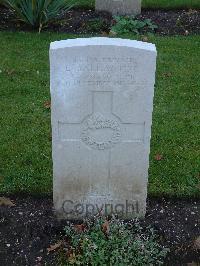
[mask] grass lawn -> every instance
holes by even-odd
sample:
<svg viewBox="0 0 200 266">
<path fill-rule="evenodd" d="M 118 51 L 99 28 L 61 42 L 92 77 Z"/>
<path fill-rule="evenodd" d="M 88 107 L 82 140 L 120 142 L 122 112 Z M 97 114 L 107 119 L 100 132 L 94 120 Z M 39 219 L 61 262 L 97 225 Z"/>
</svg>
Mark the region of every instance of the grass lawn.
<svg viewBox="0 0 200 266">
<path fill-rule="evenodd" d="M 52 33 L 12 33 L 0 32 L 0 125 L 1 129 L 0 148 L 0 193 L 14 193 L 21 192 L 35 194 L 47 194 L 52 192 L 51 132 L 50 123 L 50 110 L 44 107 L 44 103 L 50 99 L 49 88 L 49 70 L 48 53 L 49 43 L 54 40 L 67 38 L 71 36 Z M 200 74 L 200 36 L 189 36 L 187 37 L 151 37 L 151 41 L 157 45 L 158 53 L 157 79 L 156 83 L 152 135 L 149 191 L 150 195 L 187 196 L 200 196 L 200 141 L 199 132 L 200 110 L 200 90 L 199 86 Z M 155 160 L 156 154 L 162 154 L 163 160 Z M 134 36 L 127 36 L 133 39 Z"/>
<path fill-rule="evenodd" d="M 142 7 L 145 8 L 159 8 L 170 9 L 189 8 L 200 8 L 200 0 L 142 0 Z M 93 8 L 95 4 L 95 0 L 73 0 L 75 3 L 76 1 L 78 6 L 87 7 Z"/>
</svg>

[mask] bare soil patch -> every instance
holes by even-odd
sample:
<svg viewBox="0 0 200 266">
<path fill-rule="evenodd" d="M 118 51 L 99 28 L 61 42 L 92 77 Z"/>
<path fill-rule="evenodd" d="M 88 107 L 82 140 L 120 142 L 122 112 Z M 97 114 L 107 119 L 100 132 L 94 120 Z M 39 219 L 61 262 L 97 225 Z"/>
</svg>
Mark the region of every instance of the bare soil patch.
<svg viewBox="0 0 200 266">
<path fill-rule="evenodd" d="M 59 18 L 55 21 L 50 23 L 43 31 L 48 31 L 69 33 L 82 34 L 86 33 L 95 34 L 104 34 L 109 32 L 111 27 L 114 22 L 113 18 L 109 13 L 105 12 L 95 12 L 94 10 L 78 9 L 73 9 L 68 12 L 61 14 Z M 155 10 L 143 9 L 141 15 L 137 16 L 138 19 L 151 19 L 158 27 L 155 34 L 164 35 L 181 35 L 196 34 L 200 34 L 200 10 Z M 17 19 L 12 11 L 4 7 L 0 6 L 0 30 L 19 31 L 33 31 L 31 27 L 21 22 Z"/>
</svg>

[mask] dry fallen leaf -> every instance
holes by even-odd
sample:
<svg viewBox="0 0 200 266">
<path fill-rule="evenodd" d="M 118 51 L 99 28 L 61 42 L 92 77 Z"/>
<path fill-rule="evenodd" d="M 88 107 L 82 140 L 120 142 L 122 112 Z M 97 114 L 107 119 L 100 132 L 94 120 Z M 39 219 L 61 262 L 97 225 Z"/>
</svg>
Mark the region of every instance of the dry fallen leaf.
<svg viewBox="0 0 200 266">
<path fill-rule="evenodd" d="M 109 233 L 109 223 L 110 222 L 106 221 L 102 224 L 102 230 L 104 233 L 104 234 L 108 235 Z"/>
<path fill-rule="evenodd" d="M 44 106 L 46 109 L 50 109 L 51 107 L 51 101 L 46 101 L 44 102 Z"/>
<path fill-rule="evenodd" d="M 0 198 L 0 206 L 15 206 L 15 205 L 9 198 L 1 197 Z"/>
<path fill-rule="evenodd" d="M 140 39 L 144 42 L 148 42 L 148 37 L 146 36 L 144 36 Z"/>
<path fill-rule="evenodd" d="M 194 249 L 200 250 L 200 235 L 194 242 Z"/>
<path fill-rule="evenodd" d="M 49 252 L 51 252 L 56 250 L 61 246 L 62 242 L 63 241 L 59 241 L 59 242 L 53 245 L 50 245 L 49 249 L 48 247 L 47 250 Z"/>
<path fill-rule="evenodd" d="M 161 75 L 164 77 L 171 77 L 172 75 L 172 73 L 170 72 L 165 72 Z"/>
<path fill-rule="evenodd" d="M 6 71 L 8 75 L 11 75 L 15 73 L 15 70 L 13 69 L 9 70 Z"/>
<path fill-rule="evenodd" d="M 103 31 L 101 34 L 102 36 L 107 37 L 109 34 L 108 33 Z"/>
<path fill-rule="evenodd" d="M 193 262 L 189 263 L 187 263 L 187 266 L 199 266 L 199 263 Z"/>
<path fill-rule="evenodd" d="M 71 253 L 68 258 L 69 263 L 74 265 L 74 264 L 76 261 L 76 257 L 74 253 Z"/>
<path fill-rule="evenodd" d="M 109 33 L 110 36 L 116 36 L 118 34 L 116 32 L 111 30 Z"/>
<path fill-rule="evenodd" d="M 185 12 L 189 15 L 192 15 L 198 12 L 197 10 L 189 8 L 191 9 L 188 10 L 188 12 Z"/>
<path fill-rule="evenodd" d="M 155 159 L 155 160 L 159 161 L 163 159 L 163 156 L 160 154 L 156 154 Z"/>
<path fill-rule="evenodd" d="M 79 224 L 81 225 L 74 225 L 74 228 L 79 232 L 83 232 L 84 231 L 86 226 L 83 224 Z"/>
</svg>

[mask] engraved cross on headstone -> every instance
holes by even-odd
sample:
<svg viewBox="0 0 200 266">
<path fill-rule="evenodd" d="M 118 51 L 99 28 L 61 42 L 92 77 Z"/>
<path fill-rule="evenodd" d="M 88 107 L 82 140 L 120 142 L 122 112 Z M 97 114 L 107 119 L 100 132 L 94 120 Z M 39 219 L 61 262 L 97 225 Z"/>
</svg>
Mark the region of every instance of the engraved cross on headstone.
<svg viewBox="0 0 200 266">
<path fill-rule="evenodd" d="M 145 123 L 125 123 L 117 116 L 113 112 L 113 91 L 92 91 L 92 114 L 91 114 L 84 118 L 84 120 L 77 123 L 73 123 L 62 121 L 58 122 L 59 137 L 61 141 L 74 142 L 83 142 L 89 147 L 98 150 L 110 149 L 120 142 L 124 143 L 131 142 L 144 142 L 144 131 Z"/>
<path fill-rule="evenodd" d="M 59 121 L 59 136 L 61 141 L 68 142 L 76 142 L 85 145 L 85 147 L 95 152 L 103 152 L 103 156 L 108 169 L 106 176 L 102 177 L 103 176 L 98 177 L 105 181 L 105 186 L 104 193 L 106 194 L 101 196 L 109 196 L 110 186 L 110 168 L 112 157 L 112 150 L 118 145 L 122 145 L 126 143 L 138 142 L 142 143 L 144 140 L 144 133 L 145 123 L 125 123 L 117 116 L 113 112 L 113 91 L 92 91 L 92 113 L 87 116 L 79 123 L 74 123 L 64 122 Z M 90 195 L 95 195 L 96 191 L 95 187 L 97 182 L 93 179 L 94 175 L 92 172 L 90 175 Z"/>
</svg>

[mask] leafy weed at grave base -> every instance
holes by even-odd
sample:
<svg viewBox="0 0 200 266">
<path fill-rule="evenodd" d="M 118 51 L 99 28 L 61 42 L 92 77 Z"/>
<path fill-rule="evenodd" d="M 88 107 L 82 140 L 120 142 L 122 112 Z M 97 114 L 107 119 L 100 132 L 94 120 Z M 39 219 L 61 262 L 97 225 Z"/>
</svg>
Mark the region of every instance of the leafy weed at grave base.
<svg viewBox="0 0 200 266">
<path fill-rule="evenodd" d="M 157 30 L 157 25 L 156 25 L 149 19 L 139 20 L 137 19 L 133 16 L 114 16 L 114 20 L 115 22 L 111 29 L 111 32 L 114 33 L 118 34 L 131 33 L 135 34 L 146 33 L 151 33 L 155 31 L 156 28 Z"/>
<path fill-rule="evenodd" d="M 143 228 L 137 219 L 126 223 L 115 218 L 114 217 L 109 221 L 101 217 L 90 220 L 85 220 L 82 225 L 73 225 L 69 224 L 65 229 L 66 235 L 68 242 L 63 248 L 60 258 L 60 265 L 136 265 L 162 265 L 165 258 L 169 250 L 158 243 L 158 238 L 152 227 Z"/>
</svg>

